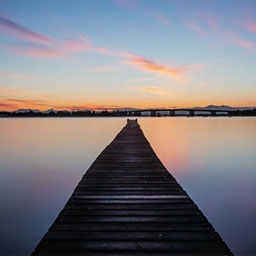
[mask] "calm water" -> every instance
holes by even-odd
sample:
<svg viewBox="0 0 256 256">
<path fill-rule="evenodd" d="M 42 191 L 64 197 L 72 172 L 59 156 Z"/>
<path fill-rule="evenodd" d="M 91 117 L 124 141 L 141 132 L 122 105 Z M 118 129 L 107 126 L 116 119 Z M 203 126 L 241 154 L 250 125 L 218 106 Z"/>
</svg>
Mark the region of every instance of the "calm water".
<svg viewBox="0 0 256 256">
<path fill-rule="evenodd" d="M 22 256 L 29 255 L 51 224 L 67 200 L 84 173 L 96 157 L 113 138 L 126 122 L 125 118 L 46 118 L 42 119 L 38 118 L 28 119 L 0 119 L 0 249 L 0 255 L 7 256 L 17 255 Z M 140 118 L 139 122 L 147 138 L 162 161 L 198 205 L 235 254 L 242 256 L 256 256 L 256 122 L 256 118 L 178 118 Z"/>
</svg>

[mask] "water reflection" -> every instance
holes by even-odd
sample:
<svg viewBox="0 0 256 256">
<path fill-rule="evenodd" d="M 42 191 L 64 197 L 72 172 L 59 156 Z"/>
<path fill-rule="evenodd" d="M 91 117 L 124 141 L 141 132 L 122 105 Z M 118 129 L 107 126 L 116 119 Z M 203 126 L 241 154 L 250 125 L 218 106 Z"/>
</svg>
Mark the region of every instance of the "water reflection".
<svg viewBox="0 0 256 256">
<path fill-rule="evenodd" d="M 114 137 L 127 121 L 123 118 L 43 118 L 45 119 L 0 119 L 0 181 L 1 227 L 0 238 L 1 242 L 0 255 L 28 255 L 32 250 L 49 227 L 79 181 L 86 170 L 95 158 Z M 254 198 L 256 197 L 256 179 L 255 166 L 256 138 L 255 134 L 256 118 L 140 118 L 139 121 L 146 136 L 162 161 L 182 185 L 215 227 L 236 255 L 255 255 L 256 247 L 254 243 L 256 235 L 256 207 Z"/>
<path fill-rule="evenodd" d="M 255 241 L 256 233 L 256 205 L 255 201 L 256 193 L 256 171 L 255 173 L 256 161 L 255 155 L 256 149 L 256 138 L 255 134 L 256 126 L 256 118 L 162 118 L 160 119 L 146 119 L 140 120 L 140 122 L 145 134 L 158 155 L 165 165 L 177 179 L 197 204 L 230 247 L 236 255 L 255 255 L 256 249 Z"/>
<path fill-rule="evenodd" d="M 60 210 L 64 205 L 78 182 L 84 173 L 95 158 L 102 150 L 114 137 L 124 124 L 124 120 L 120 119 L 70 119 L 60 118 L 56 119 L 50 118 L 36 119 L 0 119 L 0 139 L 1 143 L 0 152 L 0 198 L 1 210 L 0 255 L 29 255 L 42 236 L 47 230 Z"/>
</svg>

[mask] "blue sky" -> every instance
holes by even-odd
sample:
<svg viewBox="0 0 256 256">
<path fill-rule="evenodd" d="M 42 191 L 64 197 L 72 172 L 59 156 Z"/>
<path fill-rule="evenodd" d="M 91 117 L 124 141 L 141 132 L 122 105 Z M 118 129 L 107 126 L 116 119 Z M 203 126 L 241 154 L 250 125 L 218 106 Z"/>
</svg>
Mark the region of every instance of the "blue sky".
<svg viewBox="0 0 256 256">
<path fill-rule="evenodd" d="M 0 110 L 10 110 L 21 108 L 46 109 L 51 108 L 64 109 L 90 109 L 134 107 L 138 108 L 157 107 L 181 107 L 204 106 L 209 104 L 239 106 L 255 106 L 256 92 L 255 82 L 256 50 L 256 1 L 250 1 L 148 0 L 48 1 L 14 1 L 0 0 Z"/>
</svg>

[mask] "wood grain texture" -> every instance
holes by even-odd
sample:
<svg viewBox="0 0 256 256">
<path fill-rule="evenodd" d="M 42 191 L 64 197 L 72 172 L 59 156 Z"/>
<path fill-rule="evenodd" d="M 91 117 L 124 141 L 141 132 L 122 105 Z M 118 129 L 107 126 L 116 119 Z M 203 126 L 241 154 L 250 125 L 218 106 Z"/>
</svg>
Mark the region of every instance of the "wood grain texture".
<svg viewBox="0 0 256 256">
<path fill-rule="evenodd" d="M 80 181 L 67 203 L 43 238 L 35 249 L 32 255 L 56 255 L 119 256 L 124 255 L 129 256 L 149 256 L 174 255 L 181 256 L 204 255 L 214 256 L 221 255 L 233 255 L 221 238 L 192 200 L 166 169 L 158 158 L 135 120 L 130 120 L 111 143 L 103 151 L 97 158 Z"/>
</svg>

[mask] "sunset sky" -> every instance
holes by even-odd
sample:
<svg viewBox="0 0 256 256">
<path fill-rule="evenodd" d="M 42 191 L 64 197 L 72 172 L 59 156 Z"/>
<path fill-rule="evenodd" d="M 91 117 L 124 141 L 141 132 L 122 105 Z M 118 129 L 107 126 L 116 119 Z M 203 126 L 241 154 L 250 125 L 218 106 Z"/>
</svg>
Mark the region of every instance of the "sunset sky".
<svg viewBox="0 0 256 256">
<path fill-rule="evenodd" d="M 149 108 L 191 107 L 213 105 L 248 106 L 256 106 L 256 0 L 222 0 L 218 1 L 192 0 L 61 0 L 0 0 L 0 110 L 14 110 L 22 108 L 45 110 L 50 108 L 71 110 L 84 109 Z"/>
</svg>

